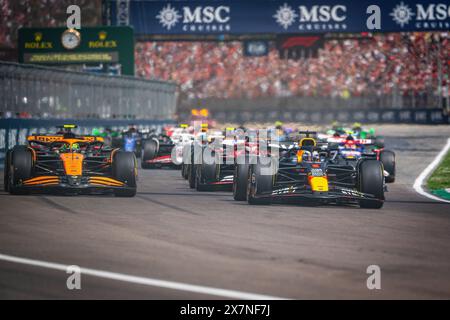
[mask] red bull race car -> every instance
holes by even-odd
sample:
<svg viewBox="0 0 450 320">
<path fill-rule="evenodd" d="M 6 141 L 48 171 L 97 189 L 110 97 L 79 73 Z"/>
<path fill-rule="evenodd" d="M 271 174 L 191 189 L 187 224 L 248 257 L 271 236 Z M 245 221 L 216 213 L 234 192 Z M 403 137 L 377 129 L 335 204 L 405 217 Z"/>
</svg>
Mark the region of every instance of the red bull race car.
<svg viewBox="0 0 450 320">
<path fill-rule="evenodd" d="M 313 202 L 327 204 L 331 203 L 340 204 L 344 203 L 357 204 L 363 208 L 372 208 L 377 209 L 382 207 L 385 199 L 384 195 L 385 187 L 383 169 L 383 164 L 375 158 L 361 157 L 354 163 L 348 164 L 341 161 L 340 154 L 328 149 L 326 145 L 320 146 L 312 136 L 313 132 L 300 132 L 306 135 L 299 143 L 297 147 L 281 152 L 278 158 L 270 156 L 257 158 L 257 163 L 249 165 L 247 193 L 246 198 L 249 204 L 270 204 L 273 200 L 288 199 L 293 199 L 303 202 Z"/>
</svg>

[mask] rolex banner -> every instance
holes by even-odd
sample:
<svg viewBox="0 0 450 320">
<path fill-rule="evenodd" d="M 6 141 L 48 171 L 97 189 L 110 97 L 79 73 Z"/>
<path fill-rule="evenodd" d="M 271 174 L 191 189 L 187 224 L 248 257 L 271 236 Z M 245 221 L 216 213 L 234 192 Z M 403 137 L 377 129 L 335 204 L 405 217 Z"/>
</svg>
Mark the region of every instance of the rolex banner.
<svg viewBox="0 0 450 320">
<path fill-rule="evenodd" d="M 108 16 L 107 20 L 113 25 L 130 25 L 134 27 L 135 33 L 139 35 L 158 34 L 241 34 L 264 33 L 311 33 L 350 32 L 354 33 L 363 32 L 393 32 L 450 30 L 450 1 L 424 0 L 420 1 L 408 0 L 294 0 L 290 1 L 270 0 L 234 0 L 212 1 L 150 1 L 106 0 Z"/>
<path fill-rule="evenodd" d="M 105 65 L 112 66 L 120 70 L 120 74 L 134 76 L 134 38 L 133 29 L 127 26 L 117 27 L 107 27 L 83 27 L 79 30 L 67 29 L 63 27 L 57 28 L 20 28 L 18 32 L 18 55 L 20 63 L 26 63 L 48 65 L 70 65 L 74 64 L 85 65 Z"/>
</svg>

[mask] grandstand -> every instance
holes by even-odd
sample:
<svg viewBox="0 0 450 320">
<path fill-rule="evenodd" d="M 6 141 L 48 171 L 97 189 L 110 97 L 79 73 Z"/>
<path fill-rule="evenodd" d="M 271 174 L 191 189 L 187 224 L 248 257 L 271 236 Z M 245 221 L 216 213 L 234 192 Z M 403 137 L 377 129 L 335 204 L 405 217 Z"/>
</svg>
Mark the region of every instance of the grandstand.
<svg viewBox="0 0 450 320">
<path fill-rule="evenodd" d="M 429 106 L 437 92 L 439 78 L 438 69 L 447 77 L 442 79 L 442 84 L 445 88 L 450 69 L 450 33 L 411 33 L 378 35 L 366 40 L 332 40 L 326 42 L 318 57 L 305 60 L 290 60 L 280 59 L 276 48 L 272 46 L 268 56 L 260 57 L 244 57 L 241 42 L 141 42 L 136 45 L 135 55 L 137 75 L 148 79 L 171 80 L 178 82 L 185 98 L 192 99 L 220 98 L 224 99 L 235 98 L 251 99 L 265 97 L 339 97 L 345 99 L 364 96 L 399 95 L 414 98 L 409 100 L 409 104 L 413 106 L 425 105 Z M 448 61 L 439 67 L 439 61 Z M 437 45 L 441 38 L 441 48 Z"/>
<path fill-rule="evenodd" d="M 294 108 L 302 108 L 306 105 L 316 108 L 341 108 L 345 105 L 368 109 L 376 107 L 389 108 L 448 108 L 450 61 L 450 32 L 377 33 L 367 39 L 328 39 L 316 58 L 294 60 L 280 59 L 275 41 L 271 41 L 268 55 L 260 57 L 245 57 L 241 41 L 145 41 L 145 37 L 138 38 L 135 47 L 136 75 L 145 79 L 174 81 L 179 84 L 179 107 L 186 110 L 200 105 L 214 109 L 244 108 L 251 109 L 253 105 L 269 108 L 285 105 Z M 10 56 L 16 45 L 18 28 L 30 26 L 62 26 L 66 16 L 64 9 L 68 4 L 79 4 L 83 9 L 82 25 L 93 26 L 102 24 L 102 0 L 89 1 L 85 0 L 20 0 L 16 1 L 2 1 L 0 5 L 0 20 L 7 21 L 0 26 L 0 52 Z"/>
<path fill-rule="evenodd" d="M 101 6 L 102 0 L 2 0 L 0 3 L 0 21 L 3 21 L 0 25 L 0 48 L 14 48 L 17 44 L 17 30 L 22 27 L 55 27 L 63 26 L 67 18 L 66 7 L 72 4 L 78 5 L 83 8 L 83 14 L 82 19 L 84 26 L 95 26 L 101 24 Z"/>
</svg>

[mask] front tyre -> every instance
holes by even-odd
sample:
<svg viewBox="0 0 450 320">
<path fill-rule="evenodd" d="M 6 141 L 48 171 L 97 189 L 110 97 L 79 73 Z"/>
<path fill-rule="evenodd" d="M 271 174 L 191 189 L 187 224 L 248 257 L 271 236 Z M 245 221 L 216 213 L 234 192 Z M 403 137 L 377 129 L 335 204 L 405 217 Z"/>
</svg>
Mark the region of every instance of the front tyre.
<svg viewBox="0 0 450 320">
<path fill-rule="evenodd" d="M 10 160 L 11 154 L 11 150 L 8 150 L 5 155 L 4 164 L 4 191 L 7 192 L 9 191 L 9 187 L 10 181 L 9 174 L 11 159 Z"/>
<path fill-rule="evenodd" d="M 137 187 L 137 161 L 135 156 L 133 152 L 118 151 L 114 155 L 112 167 L 113 173 L 114 178 L 125 183 L 129 189 L 115 189 L 114 192 L 115 196 L 120 197 L 133 197 L 136 195 Z"/>
<path fill-rule="evenodd" d="M 263 164 L 258 160 L 257 164 L 250 165 L 248 177 L 247 198 L 247 202 L 252 205 L 269 205 L 272 201 L 271 196 L 273 188 L 274 178 L 274 174 L 268 174 L 271 164 Z"/>
<path fill-rule="evenodd" d="M 27 194 L 28 192 L 19 187 L 23 181 L 32 177 L 33 167 L 33 158 L 30 150 L 25 146 L 16 146 L 11 150 L 10 161 L 10 168 L 8 174 L 8 178 L 9 182 L 8 191 L 12 194 L 18 195 L 21 194 Z"/>
<path fill-rule="evenodd" d="M 382 207 L 384 202 L 384 181 L 383 166 L 381 162 L 377 160 L 365 160 L 360 164 L 359 169 L 359 192 L 365 193 L 373 195 L 376 198 L 372 200 L 360 200 L 359 203 L 361 208 L 367 208 L 378 209 Z"/>
<path fill-rule="evenodd" d="M 214 163 L 210 164 L 208 164 L 204 162 L 201 164 L 197 165 L 197 171 L 196 176 L 195 187 L 197 191 L 210 191 L 211 187 L 210 188 L 209 184 L 216 181 L 218 167 L 219 166 Z"/>
<path fill-rule="evenodd" d="M 158 151 L 158 144 L 156 140 L 152 139 L 148 140 L 144 140 L 142 143 L 142 149 L 141 164 L 141 168 L 145 169 L 149 169 L 154 168 L 152 164 L 147 163 L 147 161 L 154 159 L 157 155 Z"/>
<path fill-rule="evenodd" d="M 236 164 L 235 166 L 233 184 L 233 196 L 234 200 L 239 201 L 245 201 L 247 198 L 247 189 L 249 174 L 249 166 L 251 166 L 247 163 L 243 163 L 245 164 Z"/>
</svg>

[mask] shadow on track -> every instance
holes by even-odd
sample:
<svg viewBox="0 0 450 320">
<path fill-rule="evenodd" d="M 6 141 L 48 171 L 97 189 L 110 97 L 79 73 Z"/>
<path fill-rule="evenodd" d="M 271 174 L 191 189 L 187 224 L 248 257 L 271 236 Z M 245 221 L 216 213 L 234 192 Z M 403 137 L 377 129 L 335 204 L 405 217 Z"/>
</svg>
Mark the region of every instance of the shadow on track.
<svg viewBox="0 0 450 320">
<path fill-rule="evenodd" d="M 78 214 L 80 213 L 70 208 L 60 204 L 46 197 L 40 196 L 42 197 L 37 197 L 38 199 L 46 204 L 50 205 L 52 207 L 58 209 L 56 210 L 67 212 L 73 214 Z"/>
<path fill-rule="evenodd" d="M 136 197 L 143 200 L 168 208 L 174 210 L 186 213 L 193 215 L 199 216 L 200 214 L 196 212 L 191 211 L 177 206 L 169 204 L 144 196 L 140 194 L 139 193 Z"/>
</svg>

